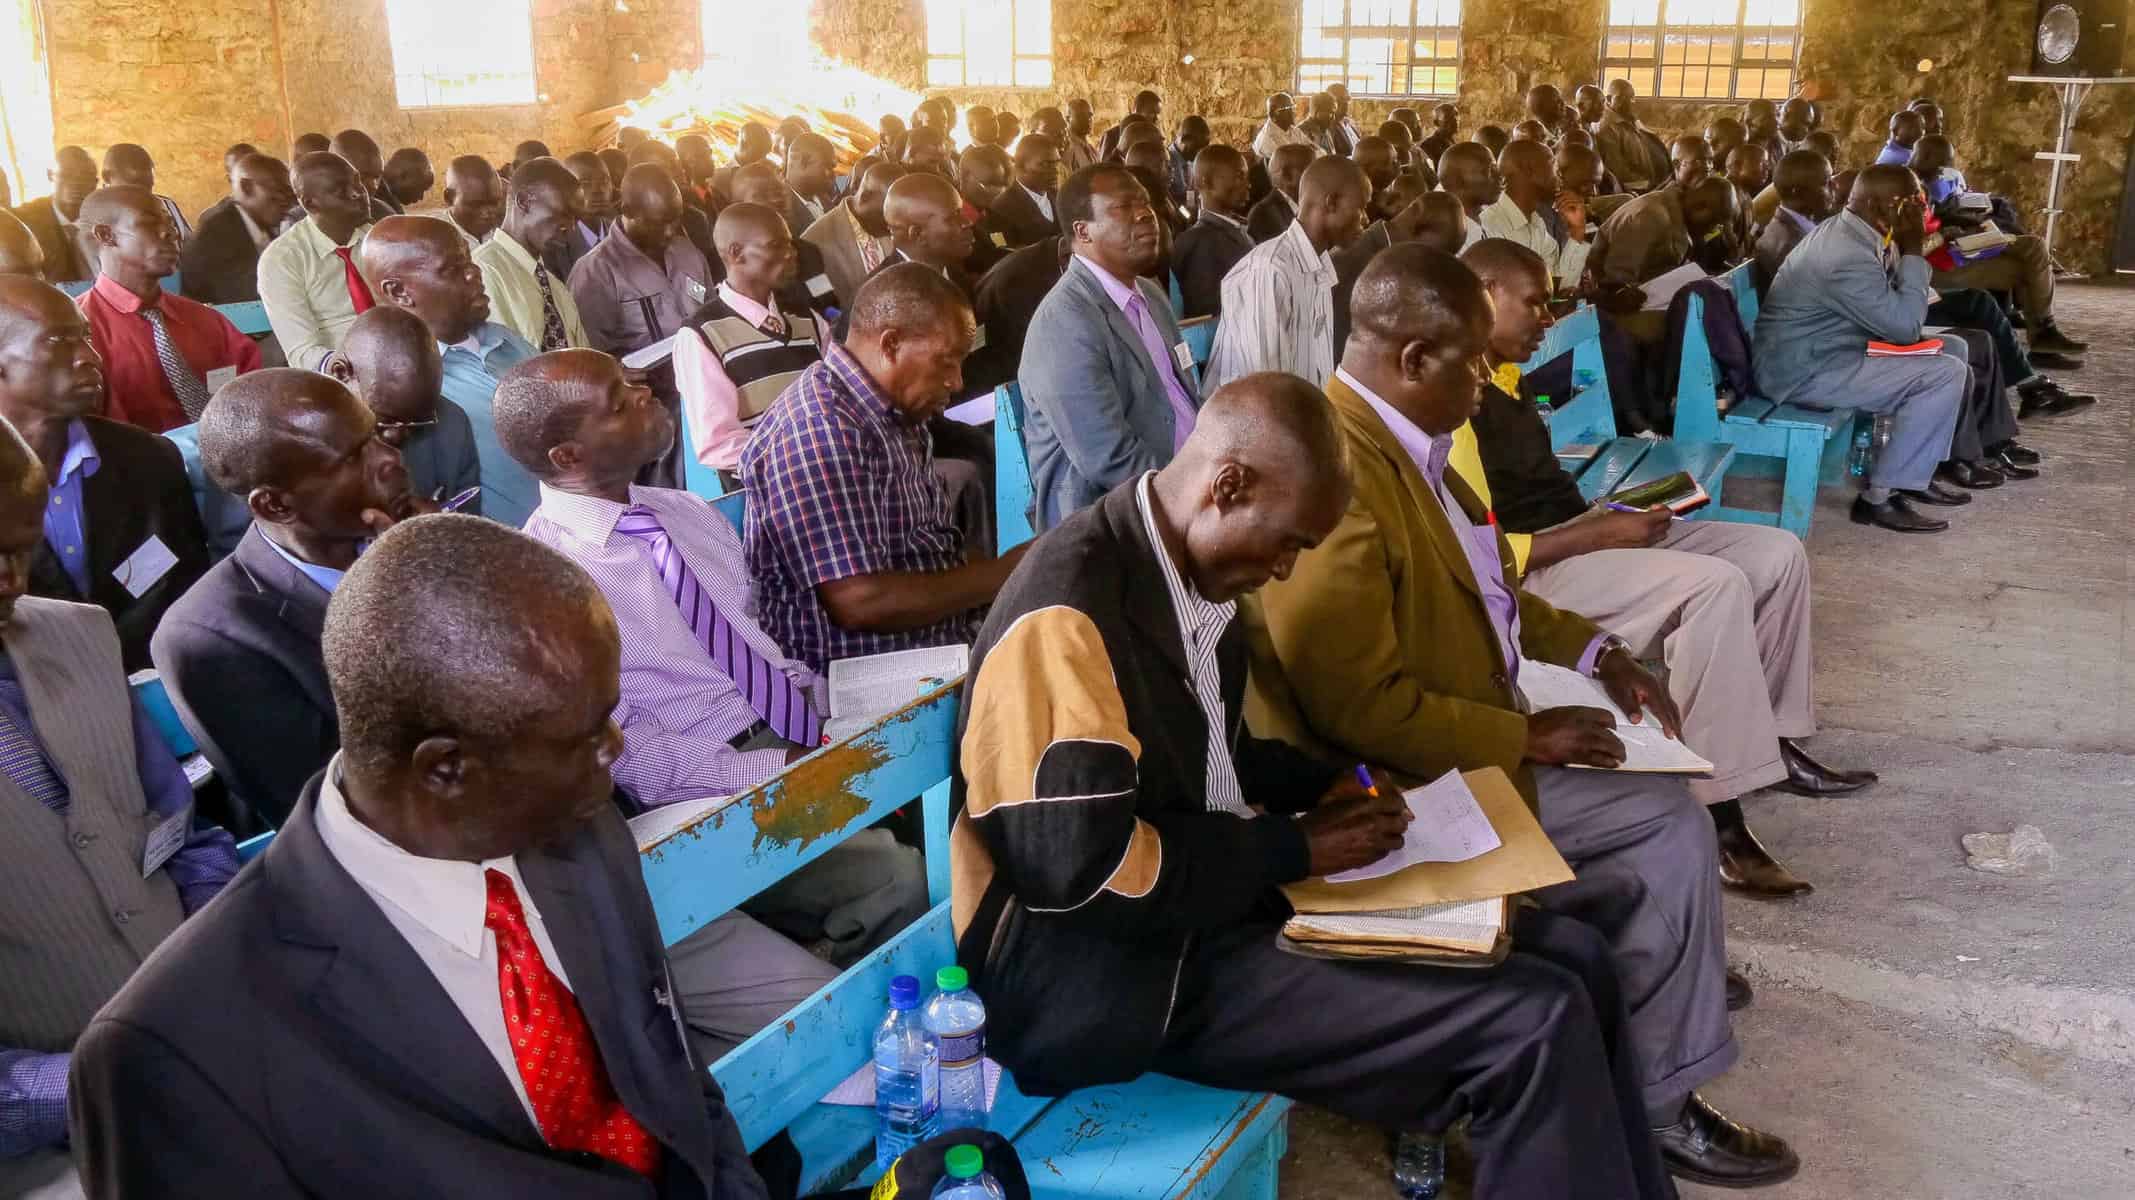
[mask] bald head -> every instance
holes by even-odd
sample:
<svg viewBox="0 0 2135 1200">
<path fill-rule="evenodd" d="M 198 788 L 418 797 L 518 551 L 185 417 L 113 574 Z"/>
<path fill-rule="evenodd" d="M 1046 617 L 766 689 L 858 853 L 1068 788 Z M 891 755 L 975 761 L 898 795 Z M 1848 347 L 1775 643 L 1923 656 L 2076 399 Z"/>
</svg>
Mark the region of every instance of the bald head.
<svg viewBox="0 0 2135 1200">
<path fill-rule="evenodd" d="M 0 208 L 0 277 L 25 277 L 38 280 L 43 278 L 44 256 L 40 245 L 31 231 L 12 213 Z"/>
<path fill-rule="evenodd" d="M 1883 224 L 1888 225 L 1887 214 L 1894 212 L 1897 205 L 1914 197 L 1919 190 L 1918 180 L 1908 167 L 1895 164 L 1877 164 L 1862 170 L 1855 176 L 1848 195 L 1847 208 L 1865 218 L 1886 217 Z"/>
<path fill-rule="evenodd" d="M 1889 123 L 1890 141 L 1910 149 L 1926 131 L 1926 121 L 1920 110 L 1904 109 L 1893 114 Z"/>
<path fill-rule="evenodd" d="M 353 367 L 357 390 L 382 423 L 422 422 L 435 419 L 442 378 L 441 356 L 436 341 L 422 321 L 407 309 L 378 304 L 359 316 L 344 334 L 341 351 Z M 398 447 L 402 439 L 396 436 L 387 438 Z"/>
<path fill-rule="evenodd" d="M 361 404 L 345 385 L 327 375 L 288 368 L 268 368 L 237 376 L 218 391 L 198 422 L 197 439 L 203 469 L 209 481 L 223 491 L 242 498 L 259 488 L 289 489 L 301 483 L 307 464 L 304 456 L 290 453 L 290 448 L 314 441 L 313 417 L 346 413 Z"/>
<path fill-rule="evenodd" d="M 586 416 L 607 398 L 606 377 L 614 368 L 614 359 L 590 349 L 569 349 L 536 356 L 508 370 L 500 380 L 492 403 L 493 421 L 499 444 L 512 459 L 538 478 L 552 478 L 558 473 L 549 452 L 575 437 Z"/>
<path fill-rule="evenodd" d="M 368 188 L 382 187 L 383 162 L 380 149 L 375 141 L 361 130 L 347 129 L 335 134 L 329 148 L 349 162 Z"/>
<path fill-rule="evenodd" d="M 504 214 L 504 183 L 493 165 L 481 155 L 466 155 L 453 159 L 448 165 L 442 197 L 456 224 L 465 232 L 479 240 L 485 239 L 499 226 Z"/>
<path fill-rule="evenodd" d="M 1440 185 L 1459 200 L 1472 220 L 1478 218 L 1481 209 L 1498 200 L 1501 189 L 1493 154 L 1486 146 L 1476 142 L 1462 142 L 1450 146 L 1443 154 L 1438 165 Z"/>
<path fill-rule="evenodd" d="M 1315 160 L 1302 177 L 1299 188 L 1298 220 L 1316 247 L 1324 251 L 1349 245 L 1362 233 L 1374 188 L 1363 168 L 1351 159 L 1330 155 Z"/>
<path fill-rule="evenodd" d="M 1279 147 L 1270 164 L 1270 174 L 1274 187 L 1295 201 L 1304 174 L 1311 166 L 1317 154 L 1316 148 L 1310 144 L 1292 144 Z"/>
<path fill-rule="evenodd" d="M 1589 145 L 1575 144 L 1568 140 L 1557 151 L 1554 161 L 1555 173 L 1560 187 L 1588 199 L 1599 193 L 1604 174 L 1603 164 L 1599 153 Z"/>
<path fill-rule="evenodd" d="M 916 263 L 900 263 L 884 268 L 868 278 L 852 301 L 849 320 L 850 340 L 871 338 L 889 330 L 934 331 L 953 324 L 958 314 L 969 314 L 971 304 L 960 289 L 936 271 Z"/>
<path fill-rule="evenodd" d="M 1457 253 L 1466 240 L 1467 218 L 1459 199 L 1443 191 L 1430 191 L 1421 197 L 1414 241 L 1442 253 L 1450 254 Z"/>
<path fill-rule="evenodd" d="M 1694 241 L 1733 221 L 1740 205 L 1743 201 L 1734 184 L 1723 176 L 1710 176 L 1685 191 L 1682 203 L 1685 223 Z"/>
<path fill-rule="evenodd" d="M 1483 239 L 1459 254 L 1459 261 L 1473 271 L 1486 288 L 1500 287 L 1540 277 L 1546 294 L 1550 279 L 1548 266 L 1538 253 L 1510 239 L 1492 237 Z"/>
<path fill-rule="evenodd" d="M 1775 182 L 1781 204 L 1813 220 L 1820 220 L 1832 210 L 1833 202 L 1830 194 L 1831 164 L 1815 150 L 1801 149 L 1789 153 L 1780 160 Z"/>
<path fill-rule="evenodd" d="M 729 178 L 729 195 L 736 202 L 757 204 L 783 210 L 786 203 L 786 186 L 776 167 L 764 160 L 738 167 Z"/>
<path fill-rule="evenodd" d="M 440 343 L 450 345 L 466 340 L 490 315 L 490 305 L 479 271 L 474 265 L 466 242 L 452 225 L 438 218 L 422 216 L 393 216 L 377 223 L 365 238 L 357 261 L 377 301 L 405 308 L 421 319 Z"/>
<path fill-rule="evenodd" d="M 1353 153 L 1353 160 L 1369 180 L 1374 188 L 1384 188 L 1392 183 L 1396 168 L 1394 146 L 1383 137 L 1373 135 L 1364 137 L 1356 142 Z"/>
<path fill-rule="evenodd" d="M 1558 189 L 1554 157 L 1547 145 L 1538 140 L 1521 139 L 1508 143 L 1497 159 L 1497 163 L 1503 186 L 1523 208 L 1531 211 L 1540 204 L 1553 198 Z"/>
<path fill-rule="evenodd" d="M 0 415 L 22 427 L 35 423 L 57 426 L 104 409 L 105 383 L 88 321 L 79 307 L 56 287 L 27 276 L 0 276 Z"/>
<path fill-rule="evenodd" d="M 1352 344 L 1361 339 L 1380 348 L 1397 350 L 1408 343 L 1442 339 L 1449 329 L 1467 320 L 1488 317 L 1488 302 L 1481 282 L 1474 272 L 1451 255 L 1412 243 L 1394 246 L 1376 256 L 1357 280 L 1351 298 Z"/>
<path fill-rule="evenodd" d="M 147 150 L 138 144 L 128 143 L 116 143 L 107 148 L 103 161 L 102 180 L 106 186 L 136 187 L 153 191 L 155 184 L 155 163 Z"/>
<path fill-rule="evenodd" d="M 962 200 L 956 188 L 940 176 L 916 171 L 894 182 L 884 200 L 884 219 L 899 250 L 916 261 L 939 267 L 962 262 L 972 251 L 972 238 L 962 216 Z"/>
<path fill-rule="evenodd" d="M 748 203 L 734 203 L 721 210 L 714 227 L 714 245 L 726 273 L 726 282 L 735 290 L 760 303 L 769 301 L 772 293 L 793 283 L 799 262 L 793 234 L 779 210 Z"/>
</svg>

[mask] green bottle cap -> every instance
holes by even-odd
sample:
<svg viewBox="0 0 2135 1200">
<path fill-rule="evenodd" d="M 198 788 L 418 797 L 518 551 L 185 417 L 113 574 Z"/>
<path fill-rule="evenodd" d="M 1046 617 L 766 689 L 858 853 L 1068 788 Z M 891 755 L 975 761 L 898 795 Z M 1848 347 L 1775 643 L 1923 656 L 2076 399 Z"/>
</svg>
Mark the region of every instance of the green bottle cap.
<svg viewBox="0 0 2135 1200">
<path fill-rule="evenodd" d="M 969 986 L 968 970 L 954 965 L 938 969 L 936 978 L 937 988 L 943 992 L 951 992 L 963 990 Z"/>
<path fill-rule="evenodd" d="M 945 1158 L 945 1166 L 949 1176 L 958 1179 L 970 1179 L 980 1174 L 984 1168 L 983 1154 L 979 1147 L 972 1145 L 960 1145 L 949 1150 Z"/>
<path fill-rule="evenodd" d="M 1551 404 L 1551 397 L 1548 395 L 1538 395 L 1535 400 L 1535 403 L 1540 406 L 1546 406 Z"/>
</svg>

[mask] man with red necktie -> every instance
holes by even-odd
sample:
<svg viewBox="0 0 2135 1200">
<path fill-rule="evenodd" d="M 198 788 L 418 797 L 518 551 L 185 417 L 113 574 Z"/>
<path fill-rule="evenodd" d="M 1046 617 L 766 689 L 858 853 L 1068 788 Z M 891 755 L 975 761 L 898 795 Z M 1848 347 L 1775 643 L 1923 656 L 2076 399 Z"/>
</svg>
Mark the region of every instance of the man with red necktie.
<svg viewBox="0 0 2135 1200">
<path fill-rule="evenodd" d="M 355 319 L 376 301 L 358 268 L 357 259 L 371 223 L 369 197 L 353 166 L 332 151 L 300 156 L 296 164 L 296 191 L 306 216 L 273 241 L 261 253 L 257 269 L 260 299 L 289 366 L 348 377 L 345 360 L 339 354 L 341 339 Z"/>
</svg>

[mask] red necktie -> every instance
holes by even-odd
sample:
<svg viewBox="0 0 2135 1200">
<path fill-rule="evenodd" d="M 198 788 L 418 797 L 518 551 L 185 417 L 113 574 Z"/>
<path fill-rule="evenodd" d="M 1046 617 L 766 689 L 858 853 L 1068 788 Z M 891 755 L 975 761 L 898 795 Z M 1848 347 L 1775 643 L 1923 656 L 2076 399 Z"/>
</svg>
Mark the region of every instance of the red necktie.
<svg viewBox="0 0 2135 1200">
<path fill-rule="evenodd" d="M 621 1103 L 611 1086 L 586 1020 L 571 991 L 548 969 L 527 926 L 524 912 L 508 875 L 491 868 L 485 872 L 488 896 L 485 924 L 496 937 L 501 1005 L 520 1076 L 546 1142 L 557 1149 L 587 1151 L 608 1158 L 649 1177 L 656 1175 L 662 1148 Z"/>
<path fill-rule="evenodd" d="M 347 288 L 354 311 L 358 316 L 374 306 L 374 299 L 368 286 L 353 261 L 351 248 L 338 246 L 333 253 L 343 261 Z"/>
</svg>

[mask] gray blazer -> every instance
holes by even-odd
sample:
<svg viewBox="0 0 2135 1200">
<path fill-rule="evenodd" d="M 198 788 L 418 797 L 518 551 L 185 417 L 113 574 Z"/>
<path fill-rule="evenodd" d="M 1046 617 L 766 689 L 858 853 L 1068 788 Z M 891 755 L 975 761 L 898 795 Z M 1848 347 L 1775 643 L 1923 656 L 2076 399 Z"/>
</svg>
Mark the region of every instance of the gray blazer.
<svg viewBox="0 0 2135 1200">
<path fill-rule="evenodd" d="M 1176 422 L 1159 369 L 1173 371 L 1198 408 L 1199 389 L 1192 372 L 1179 370 L 1176 360 L 1153 364 L 1140 338 L 1095 275 L 1096 267 L 1071 263 L 1037 309 L 1029 325 L 1018 374 L 1027 415 L 1023 431 L 1034 493 L 1033 527 L 1042 532 L 1128 480 L 1167 464 L 1173 455 Z M 1135 284 L 1172 355 L 1184 342 L 1165 293 L 1145 277 Z"/>
<path fill-rule="evenodd" d="M 1820 395 L 1815 381 L 1826 371 L 1856 368 L 1869 339 L 1904 344 L 1920 341 L 1928 307 L 1930 267 L 1922 257 L 1899 258 L 1895 271 L 1884 266 L 1880 234 L 1858 215 L 1843 212 L 1823 222 L 1786 256 L 1763 300 L 1754 334 L 1753 359 L 1760 393 L 1776 402 L 1839 403 L 1843 398 Z"/>
</svg>

